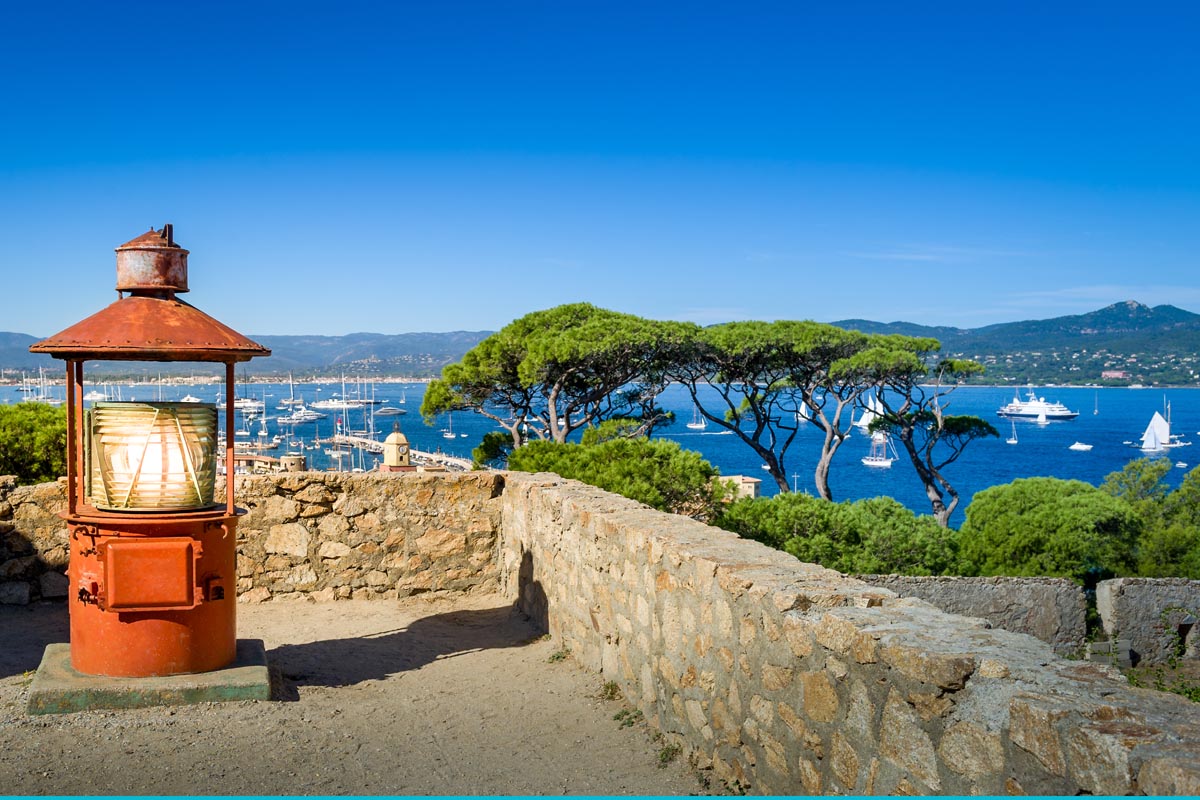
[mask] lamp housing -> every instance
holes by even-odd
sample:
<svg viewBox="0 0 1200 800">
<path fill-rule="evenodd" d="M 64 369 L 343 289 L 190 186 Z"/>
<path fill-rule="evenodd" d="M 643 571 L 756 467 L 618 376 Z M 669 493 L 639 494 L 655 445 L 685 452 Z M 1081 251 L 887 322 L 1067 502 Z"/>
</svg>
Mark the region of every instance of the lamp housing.
<svg viewBox="0 0 1200 800">
<path fill-rule="evenodd" d="M 199 403 L 173 403 L 97 402 L 87 413 L 85 454 L 86 470 L 86 492 L 94 508 L 113 511 L 174 511 L 203 509 L 213 505 L 216 470 L 217 413 L 215 405 Z"/>
</svg>

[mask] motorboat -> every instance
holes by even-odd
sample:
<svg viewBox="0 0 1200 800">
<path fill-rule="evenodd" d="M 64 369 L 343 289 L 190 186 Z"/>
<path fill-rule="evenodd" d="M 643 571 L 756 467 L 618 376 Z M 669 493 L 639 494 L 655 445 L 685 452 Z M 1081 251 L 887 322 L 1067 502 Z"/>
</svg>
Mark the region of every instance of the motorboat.
<svg viewBox="0 0 1200 800">
<path fill-rule="evenodd" d="M 375 416 L 384 416 L 403 415 L 407 413 L 406 410 L 388 406 L 384 406 L 374 411 Z"/>
<path fill-rule="evenodd" d="M 1059 402 L 1049 402 L 1043 397 L 1037 396 L 1034 391 L 1030 389 L 1026 400 L 1021 400 L 1018 395 L 1014 395 L 1012 402 L 1000 408 L 997 413 L 1000 417 L 1043 419 L 1048 421 L 1055 420 L 1068 420 L 1075 419 L 1079 412 L 1070 410 L 1063 404 Z"/>
<path fill-rule="evenodd" d="M 310 409 L 303 405 L 299 405 L 293 409 L 290 413 L 276 417 L 277 422 L 284 424 L 298 424 L 314 422 L 320 419 L 324 419 L 326 415 Z"/>
<path fill-rule="evenodd" d="M 200 398 L 190 394 L 187 394 L 182 398 L 180 402 L 195 403 L 199 403 L 203 402 Z"/>
<path fill-rule="evenodd" d="M 265 402 L 249 397 L 235 397 L 233 405 L 236 410 L 253 413 L 258 413 L 263 411 L 265 406 Z"/>
<path fill-rule="evenodd" d="M 1071 450 L 1083 452 L 1090 451 L 1093 447 L 1093 445 L 1083 443 L 1076 441 L 1067 448 Z"/>
</svg>

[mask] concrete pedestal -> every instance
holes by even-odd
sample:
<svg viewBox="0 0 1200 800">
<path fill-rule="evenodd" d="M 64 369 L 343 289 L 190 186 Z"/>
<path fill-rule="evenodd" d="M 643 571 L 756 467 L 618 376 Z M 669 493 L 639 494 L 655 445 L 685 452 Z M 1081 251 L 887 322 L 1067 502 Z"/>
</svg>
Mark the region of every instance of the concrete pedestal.
<svg viewBox="0 0 1200 800">
<path fill-rule="evenodd" d="M 30 688 L 27 710 L 30 714 L 64 713 L 104 709 L 125 709 L 155 706 L 243 700 L 270 700 L 270 682 L 263 640 L 239 639 L 236 643 L 236 657 L 228 667 L 208 672 L 154 677 L 101 677 L 81 674 L 71 666 L 70 645 L 63 643 L 48 645 Z"/>
</svg>

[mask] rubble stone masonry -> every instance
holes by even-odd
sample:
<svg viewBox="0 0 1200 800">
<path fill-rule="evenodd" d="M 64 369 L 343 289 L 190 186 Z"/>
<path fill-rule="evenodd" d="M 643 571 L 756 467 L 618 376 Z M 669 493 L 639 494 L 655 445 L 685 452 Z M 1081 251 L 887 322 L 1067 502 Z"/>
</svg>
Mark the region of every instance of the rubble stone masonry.
<svg viewBox="0 0 1200 800">
<path fill-rule="evenodd" d="M 755 793 L 1200 794 L 1200 706 L 1178 696 L 1131 688 L 1112 666 L 1059 658 L 1049 643 L 994 627 L 984 619 L 953 616 L 921 600 L 808 564 L 755 542 L 555 476 L 481 472 L 460 475 L 299 473 L 239 479 L 238 503 L 249 511 L 239 524 L 239 600 L 253 602 L 308 595 L 316 599 L 391 598 L 427 591 L 500 591 L 545 627 L 580 664 L 615 682 L 654 726 L 730 787 Z M 61 575 L 67 556 L 61 483 L 22 488 L 0 477 L 0 602 L 18 603 L 68 594 Z"/>
</svg>

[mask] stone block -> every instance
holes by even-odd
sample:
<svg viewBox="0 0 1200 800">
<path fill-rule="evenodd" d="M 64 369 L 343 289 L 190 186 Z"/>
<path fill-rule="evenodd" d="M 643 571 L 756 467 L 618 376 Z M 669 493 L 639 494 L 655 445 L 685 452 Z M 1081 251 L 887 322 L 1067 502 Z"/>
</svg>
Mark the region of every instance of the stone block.
<svg viewBox="0 0 1200 800">
<path fill-rule="evenodd" d="M 11 581 L 9 582 L 0 583 L 0 604 L 21 605 L 27 605 L 31 599 L 31 588 L 28 582 L 22 581 Z"/>
<path fill-rule="evenodd" d="M 976 667 L 975 658 L 967 654 L 949 654 L 929 651 L 916 643 L 910 644 L 893 641 L 880 646 L 879 654 L 882 661 L 902 674 L 914 680 L 931 684 L 943 690 L 957 690 L 963 688 Z"/>
<path fill-rule="evenodd" d="M 69 581 L 66 575 L 62 573 L 53 571 L 44 573 L 39 576 L 39 588 L 42 598 L 49 599 L 54 599 L 67 597 L 69 589 Z"/>
<path fill-rule="evenodd" d="M 849 793 L 853 793 L 858 783 L 859 769 L 859 760 L 858 755 L 848 739 L 839 731 L 835 731 L 831 739 L 831 770 L 836 778 Z"/>
<path fill-rule="evenodd" d="M 988 786 L 990 782 L 984 783 L 985 779 L 998 777 L 1005 767 L 1004 745 L 998 732 L 990 731 L 981 725 L 970 722 L 960 722 L 951 726 L 943 735 L 938 747 L 938 753 L 947 768 L 977 783 Z"/>
<path fill-rule="evenodd" d="M 307 528 L 302 523 L 287 523 L 272 526 L 264 544 L 264 551 L 271 554 L 277 554 L 300 558 L 307 556 L 309 543 L 311 538 Z"/>
<path fill-rule="evenodd" d="M 1066 777 L 1066 758 L 1058 730 L 1059 723 L 1071 714 L 1070 706 L 1052 699 L 1027 695 L 1019 695 L 1010 702 L 1010 725 L 1009 736 L 1013 744 L 1030 753 L 1054 776 Z"/>
<path fill-rule="evenodd" d="M 816 722 L 828 723 L 833 721 L 837 715 L 839 707 L 839 701 L 837 692 L 829 676 L 823 671 L 800 673 L 800 680 L 802 687 L 803 706 L 805 715 Z"/>
<path fill-rule="evenodd" d="M 924 728 L 918 715 L 894 688 L 889 694 L 884 708 L 880 725 L 879 750 L 881 756 L 912 775 L 935 792 L 940 790 L 941 784 L 937 759 L 930 735 Z"/>
</svg>

